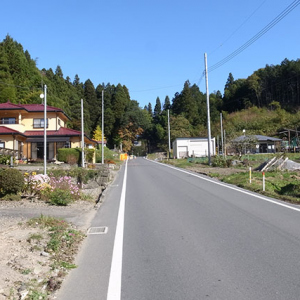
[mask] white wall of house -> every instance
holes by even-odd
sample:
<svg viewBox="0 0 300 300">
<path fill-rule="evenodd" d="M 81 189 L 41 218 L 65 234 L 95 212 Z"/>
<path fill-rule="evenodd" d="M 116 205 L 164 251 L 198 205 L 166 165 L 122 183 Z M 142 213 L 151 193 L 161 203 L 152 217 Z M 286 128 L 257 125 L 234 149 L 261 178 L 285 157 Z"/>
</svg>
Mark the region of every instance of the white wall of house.
<svg viewBox="0 0 300 300">
<path fill-rule="evenodd" d="M 40 113 L 30 113 L 25 115 L 22 120 L 22 124 L 24 127 L 23 131 L 19 131 L 24 132 L 26 130 L 35 130 L 39 131 L 43 129 L 43 127 L 39 127 L 35 128 L 33 125 L 33 120 L 35 119 L 39 119 L 43 120 L 44 116 L 43 112 L 38 112 Z M 48 126 L 47 130 L 57 130 L 61 127 L 64 127 L 65 125 L 64 121 L 60 118 L 58 118 L 56 113 L 52 112 L 47 112 Z M 58 124 L 58 120 L 60 120 L 60 125 Z"/>
<path fill-rule="evenodd" d="M 5 148 L 8 149 L 12 149 L 13 151 L 14 147 L 14 142 L 11 137 L 12 136 L 4 135 L 2 136 L 1 137 L 1 142 L 4 142 L 5 144 Z"/>
<path fill-rule="evenodd" d="M 179 158 L 192 157 L 204 157 L 208 156 L 208 138 L 177 138 L 173 143 L 173 153 L 174 157 Z M 216 151 L 215 138 L 211 138 L 211 155 L 215 155 Z"/>
</svg>

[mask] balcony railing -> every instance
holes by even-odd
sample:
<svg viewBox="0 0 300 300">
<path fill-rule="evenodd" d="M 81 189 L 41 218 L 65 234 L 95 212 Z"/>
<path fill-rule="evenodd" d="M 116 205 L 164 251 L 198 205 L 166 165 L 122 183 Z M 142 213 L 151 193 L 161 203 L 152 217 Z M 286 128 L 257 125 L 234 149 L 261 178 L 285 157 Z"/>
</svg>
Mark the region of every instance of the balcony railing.
<svg viewBox="0 0 300 300">
<path fill-rule="evenodd" d="M 0 148 L 0 155 L 10 155 L 14 157 L 18 157 L 19 152 L 18 150 L 14 150 L 5 148 Z"/>
</svg>

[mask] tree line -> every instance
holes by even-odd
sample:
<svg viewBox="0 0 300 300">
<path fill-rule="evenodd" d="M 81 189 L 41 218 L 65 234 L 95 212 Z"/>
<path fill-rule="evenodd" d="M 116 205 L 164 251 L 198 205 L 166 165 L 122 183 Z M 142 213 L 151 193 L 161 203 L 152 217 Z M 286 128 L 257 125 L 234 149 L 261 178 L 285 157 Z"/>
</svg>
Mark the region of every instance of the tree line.
<svg viewBox="0 0 300 300">
<path fill-rule="evenodd" d="M 0 44 L 0 103 L 9 100 L 13 103 L 41 103 L 40 95 L 43 90 L 43 85 L 47 84 L 47 104 L 53 106 L 62 108 L 70 118 L 68 127 L 77 130 L 81 130 L 81 108 L 80 99 L 84 99 L 84 108 L 85 132 L 92 137 L 96 129 L 101 123 L 102 91 L 104 91 L 104 113 L 105 119 L 104 134 L 110 148 L 121 147 L 125 152 L 138 151 L 133 142 L 139 139 L 143 141 L 138 154 L 158 150 L 166 151 L 168 147 L 168 109 L 170 117 L 171 141 L 177 137 L 184 137 L 207 136 L 206 94 L 202 92 L 196 84 L 192 84 L 187 80 L 183 85 L 182 91 L 176 93 L 171 100 L 167 95 L 163 101 L 157 96 L 153 108 L 151 102 L 142 109 L 139 105 L 138 100 L 131 100 L 128 88 L 120 83 L 116 84 L 102 83 L 95 86 L 89 78 L 83 83 L 77 73 L 72 81 L 70 77 L 64 77 L 63 72 L 59 65 L 54 69 L 38 69 L 36 60 L 32 59 L 28 51 L 23 49 L 22 45 L 8 35 Z M 235 79 L 230 72 L 224 87 L 224 93 L 217 91 L 210 94 L 210 114 L 212 126 L 212 135 L 216 136 L 219 132 L 220 112 L 224 113 L 224 122 L 230 123 L 230 115 L 241 111 L 250 110 L 252 116 L 255 109 L 278 110 L 296 113 L 300 105 L 300 60 L 292 61 L 285 59 L 279 66 L 268 65 L 256 71 L 246 79 Z M 276 130 L 273 124 L 272 134 L 276 134 Z M 232 137 L 235 134 L 232 126 Z"/>
</svg>

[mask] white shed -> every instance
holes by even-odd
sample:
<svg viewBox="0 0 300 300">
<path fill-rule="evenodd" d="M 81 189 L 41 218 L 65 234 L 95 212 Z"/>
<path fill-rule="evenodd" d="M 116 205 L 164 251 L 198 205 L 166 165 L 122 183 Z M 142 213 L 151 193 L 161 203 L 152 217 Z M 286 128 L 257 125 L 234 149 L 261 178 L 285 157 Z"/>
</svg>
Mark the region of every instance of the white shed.
<svg viewBox="0 0 300 300">
<path fill-rule="evenodd" d="M 173 154 L 174 158 L 197 157 L 204 157 L 208 156 L 208 138 L 202 138 L 199 137 L 195 138 L 178 138 L 173 141 Z M 211 151 L 210 155 L 215 155 L 216 151 L 215 138 L 211 138 L 211 146 L 210 151 Z"/>
</svg>

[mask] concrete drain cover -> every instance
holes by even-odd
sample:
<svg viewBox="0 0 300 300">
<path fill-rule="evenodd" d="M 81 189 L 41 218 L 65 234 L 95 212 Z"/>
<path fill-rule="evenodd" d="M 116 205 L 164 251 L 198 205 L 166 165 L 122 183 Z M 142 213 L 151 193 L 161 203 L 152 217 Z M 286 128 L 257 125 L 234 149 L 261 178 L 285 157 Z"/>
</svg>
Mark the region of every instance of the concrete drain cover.
<svg viewBox="0 0 300 300">
<path fill-rule="evenodd" d="M 87 232 L 87 234 L 106 234 L 108 230 L 108 227 L 104 226 L 102 227 L 90 227 Z"/>
</svg>

